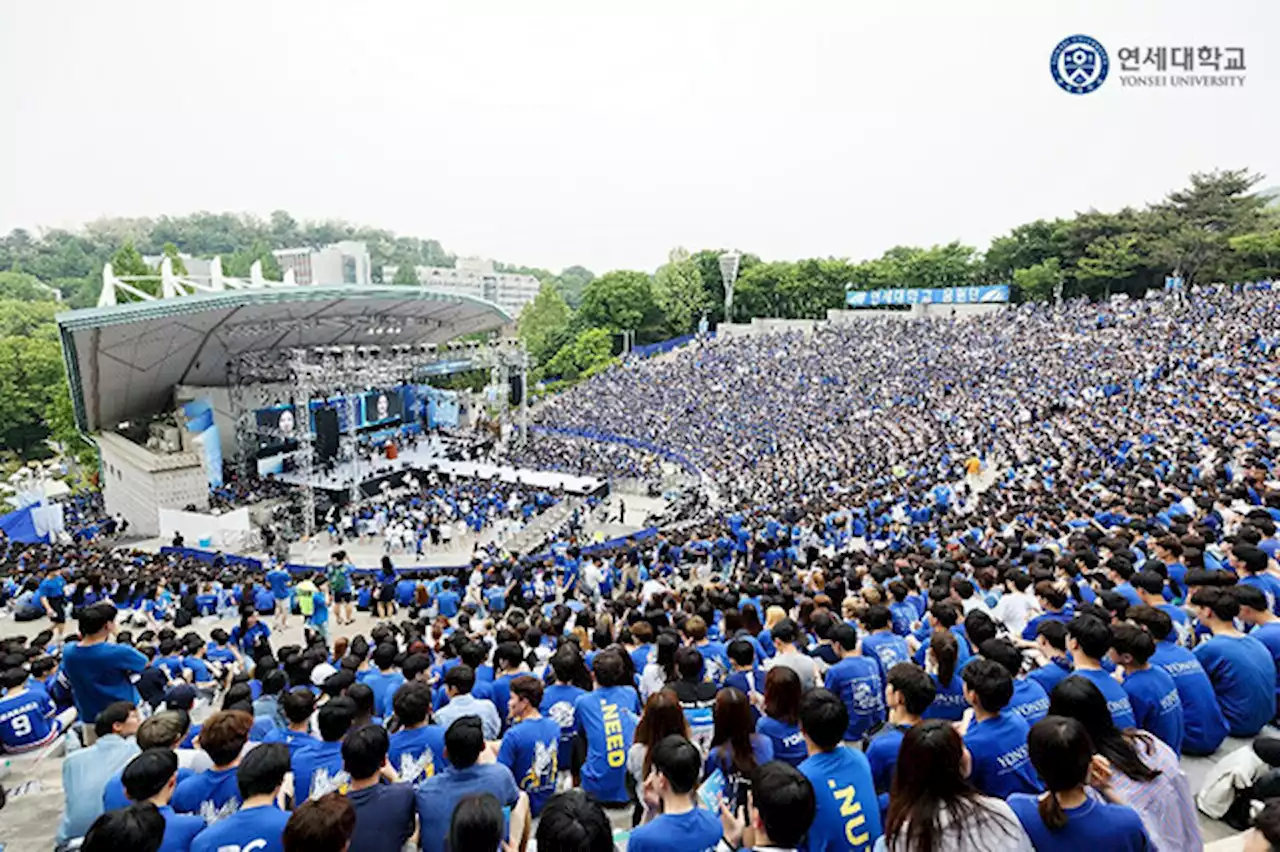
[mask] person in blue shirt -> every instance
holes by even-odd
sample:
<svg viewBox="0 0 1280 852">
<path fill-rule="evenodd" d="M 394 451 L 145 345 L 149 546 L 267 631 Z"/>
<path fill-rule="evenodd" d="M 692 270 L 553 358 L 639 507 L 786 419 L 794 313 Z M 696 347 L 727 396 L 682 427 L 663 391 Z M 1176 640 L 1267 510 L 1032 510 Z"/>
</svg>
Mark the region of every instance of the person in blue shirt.
<svg viewBox="0 0 1280 852">
<path fill-rule="evenodd" d="M 1107 658 L 1111 645 L 1111 631 L 1109 625 L 1093 614 L 1080 614 L 1068 624 L 1067 646 L 1075 664 L 1074 677 L 1082 677 L 1094 683 L 1106 698 L 1115 726 L 1122 730 L 1137 726 L 1129 698 L 1122 686 L 1102 668 L 1102 659 Z"/>
<path fill-rule="evenodd" d="M 505 716 L 512 723 L 503 736 L 496 760 L 510 769 L 518 787 L 529 797 L 531 816 L 538 816 L 546 802 L 554 792 L 559 770 L 558 760 L 560 727 L 556 720 L 542 716 L 539 710 L 544 694 L 543 683 L 526 673 L 511 680 Z"/>
<path fill-rule="evenodd" d="M 750 828 L 752 833 L 752 845 L 755 849 L 794 850 L 799 848 L 812 824 L 816 813 L 815 791 L 809 780 L 795 768 L 778 760 L 759 767 L 752 776 L 752 794 L 749 807 L 743 809 L 723 808 L 725 839 L 733 846 L 738 848 L 744 840 L 746 829 Z"/>
<path fill-rule="evenodd" d="M 144 751 L 132 759 L 122 772 L 121 780 L 129 799 L 135 803 L 149 803 L 156 806 L 164 820 L 165 826 L 159 852 L 187 852 L 194 837 L 205 828 L 205 821 L 200 816 L 189 814 L 178 814 L 169 804 L 177 783 L 178 759 L 175 751 L 165 748 L 154 748 Z"/>
<path fill-rule="evenodd" d="M 1066 623 L 1061 621 L 1054 620 L 1043 622 L 1036 628 L 1035 647 L 1047 662 L 1043 665 L 1030 671 L 1027 677 L 1037 682 L 1044 690 L 1046 695 L 1051 694 L 1054 687 L 1072 673 L 1072 666 L 1066 649 Z"/>
<path fill-rule="evenodd" d="M 294 807 L 309 799 L 317 799 L 331 791 L 344 791 L 350 779 L 343 769 L 342 758 L 342 741 L 352 726 L 356 713 L 355 703 L 347 696 L 339 696 L 324 704 L 317 713 L 317 720 L 321 741 L 295 751 L 292 757 L 292 769 L 294 777 Z"/>
<path fill-rule="evenodd" d="M 237 769 L 237 788 L 242 802 L 238 810 L 201 831 L 191 843 L 190 852 L 218 852 L 225 849 L 249 849 L 255 852 L 283 852 L 282 835 L 290 815 L 276 806 L 276 800 L 291 766 L 289 749 L 280 743 L 258 745 L 247 753 Z"/>
<path fill-rule="evenodd" d="M 751 643 L 744 638 L 737 638 L 726 645 L 726 657 L 729 661 L 730 670 L 725 679 L 724 687 L 735 687 L 749 696 L 754 695 L 763 696 L 766 675 L 756 664 L 758 657 Z"/>
<path fill-rule="evenodd" d="M 1067 603 L 1067 595 L 1050 581 L 1044 580 L 1036 583 L 1034 587 L 1035 596 L 1039 605 L 1043 612 L 1028 621 L 1022 633 L 1022 639 L 1028 641 L 1034 641 L 1037 635 L 1037 631 L 1040 625 L 1048 621 L 1067 622 L 1071 620 L 1071 614 L 1065 610 Z"/>
<path fill-rule="evenodd" d="M 1206 587 L 1192 593 L 1191 601 L 1197 620 L 1212 632 L 1212 637 L 1196 646 L 1194 653 L 1209 677 L 1232 736 L 1253 737 L 1276 716 L 1276 664 L 1266 646 L 1235 628 L 1234 621 L 1241 611 L 1233 589 Z"/>
<path fill-rule="evenodd" d="M 574 704 L 575 730 L 585 739 L 586 753 L 581 770 L 582 787 L 601 801 L 607 803 L 623 803 L 629 800 L 626 784 L 626 758 L 633 742 L 640 709 L 638 693 L 627 683 L 625 663 L 618 652 L 606 650 L 596 654 L 592 666 L 597 688 L 581 697 Z"/>
<path fill-rule="evenodd" d="M 561 727 L 558 754 L 558 765 L 563 772 L 573 765 L 572 755 L 576 734 L 575 707 L 577 700 L 588 693 L 573 682 L 579 668 L 579 658 L 575 647 L 569 645 L 552 656 L 549 667 L 555 681 L 545 688 L 539 710 L 543 715 L 554 720 Z"/>
<path fill-rule="evenodd" d="M 442 583 L 442 588 L 437 598 L 438 614 L 449 618 L 456 618 L 460 605 L 460 595 L 454 590 L 452 578 L 445 578 Z"/>
<path fill-rule="evenodd" d="M 1187 645 L 1190 639 L 1191 625 L 1188 615 L 1182 608 L 1166 601 L 1164 594 L 1166 587 L 1164 579 L 1154 572 L 1143 571 L 1133 575 L 1132 582 L 1134 589 L 1145 605 L 1164 611 L 1173 620 L 1179 644 Z"/>
<path fill-rule="evenodd" d="M 49 572 L 39 584 L 36 591 L 34 602 L 42 607 L 52 623 L 52 629 L 55 637 L 61 637 L 65 629 L 67 601 L 66 596 L 66 582 L 60 571 L 55 570 Z"/>
<path fill-rule="evenodd" d="M 392 710 L 392 703 L 396 690 L 405 683 L 405 676 L 396 669 L 395 662 L 399 651 L 393 642 L 382 642 L 376 648 L 373 655 L 374 670 L 366 673 L 359 679 L 373 690 L 375 706 L 378 714 L 384 718 L 390 717 Z"/>
<path fill-rule="evenodd" d="M 208 754 L 214 765 L 211 769 L 191 776 L 179 783 L 172 797 L 171 805 L 177 812 L 198 814 L 208 823 L 212 823 L 237 810 L 240 804 L 236 775 L 238 765 L 253 724 L 253 716 L 242 711 L 231 710 L 214 713 L 200 726 L 200 748 Z"/>
<path fill-rule="evenodd" d="M 229 639 L 232 648 L 245 659 L 252 661 L 255 648 L 260 640 L 266 640 L 271 634 L 271 629 L 268 625 L 261 621 L 256 611 L 246 608 L 241 610 L 241 619 L 239 625 L 233 628 L 230 634 Z"/>
<path fill-rule="evenodd" d="M 940 630 L 935 632 L 931 639 L 926 669 L 935 683 L 935 698 L 924 714 L 924 718 L 939 718 L 951 721 L 960 721 L 968 706 L 964 696 L 963 685 L 958 668 L 958 654 L 959 638 L 948 631 Z"/>
<path fill-rule="evenodd" d="M 54 741 L 78 718 L 74 707 L 58 713 L 52 699 L 41 689 L 28 687 L 28 673 L 20 668 L 13 668 L 0 673 L 0 686 L 4 691 L 0 701 L 0 744 L 5 754 L 17 754 L 43 748 Z"/>
<path fill-rule="evenodd" d="M 1280 620 L 1268 606 L 1265 598 L 1260 590 L 1247 586 L 1236 586 L 1234 593 L 1240 605 L 1240 619 L 1249 629 L 1248 635 L 1262 643 L 1269 651 L 1278 669 L 1277 698 L 1280 699 Z"/>
<path fill-rule="evenodd" d="M 683 736 L 673 733 L 655 744 L 649 757 L 651 768 L 643 783 L 641 798 L 645 811 L 642 824 L 632 831 L 627 844 L 628 852 L 663 852 L 674 848 L 692 852 L 713 852 L 719 843 L 722 831 L 719 813 L 700 807 L 694 791 L 701 776 L 702 758 L 696 746 Z"/>
<path fill-rule="evenodd" d="M 1200 663 L 1192 652 L 1177 644 L 1172 621 L 1166 613 L 1148 606 L 1130 608 L 1127 617 L 1148 631 L 1156 642 L 1156 649 L 1149 662 L 1171 676 L 1177 689 L 1183 709 L 1184 727 L 1183 754 L 1206 756 L 1214 753 L 1227 737 L 1228 729 L 1211 682 Z"/>
<path fill-rule="evenodd" d="M 895 632 L 892 626 L 892 616 L 889 608 L 877 604 L 867 608 L 860 620 L 867 633 L 862 639 L 861 648 L 863 656 L 879 660 L 883 677 L 896 664 L 911 660 L 911 652 L 905 640 Z M 910 609 L 908 604 L 901 605 Z"/>
<path fill-rule="evenodd" d="M 290 574 L 283 566 L 276 564 L 266 573 L 265 577 L 275 603 L 274 609 L 277 629 L 286 630 L 289 611 L 290 584 L 291 580 Z"/>
<path fill-rule="evenodd" d="M 799 710 L 803 691 L 799 676 L 790 667 L 780 666 L 769 670 L 765 678 L 763 714 L 758 721 L 756 729 L 758 733 L 770 739 L 774 758 L 797 767 L 806 759 L 808 754 L 803 734 L 799 725 Z"/>
<path fill-rule="evenodd" d="M 1075 852 L 1087 849 L 1104 849 L 1117 852 L 1149 852 L 1155 848 L 1139 814 L 1127 805 L 1110 803 L 1090 793 L 1090 776 L 1094 758 L 1092 744 L 1084 726 L 1074 718 L 1052 716 L 1036 724 L 1029 733 L 1028 748 L 1032 763 L 1048 790 L 1042 795 L 1014 794 L 1007 801 L 1038 852 Z"/>
<path fill-rule="evenodd" d="M 478 718 L 464 717 L 453 722 L 445 732 L 445 750 L 450 763 L 450 770 L 422 781 L 414 791 L 419 822 L 421 852 L 444 852 L 454 811 L 459 801 L 469 796 L 487 793 L 493 795 L 501 806 L 514 808 L 523 797 L 510 770 L 500 763 L 477 763 L 478 758 L 486 746 L 484 733 Z"/>
<path fill-rule="evenodd" d="M 1157 736 L 1180 756 L 1185 733 L 1184 711 L 1176 685 L 1167 672 L 1149 662 L 1156 649 L 1155 640 L 1145 629 L 1132 624 L 1117 624 L 1112 627 L 1112 659 L 1124 672 L 1123 687 L 1130 699 L 1137 726 Z"/>
<path fill-rule="evenodd" d="M 1022 653 L 1006 638 L 993 638 L 983 642 L 980 648 L 980 653 L 983 658 L 996 661 L 1003 666 L 1013 679 L 1013 694 L 1008 704 L 1008 709 L 1023 719 L 1030 727 L 1048 714 L 1049 698 L 1041 685 L 1033 679 L 1019 676 L 1023 662 Z"/>
<path fill-rule="evenodd" d="M 444 728 L 429 723 L 432 695 L 430 687 L 423 681 L 413 680 L 400 687 L 394 696 L 392 706 L 401 726 L 391 735 L 388 756 L 389 762 L 402 782 L 415 783 L 445 771 L 449 765 L 444 755 Z"/>
<path fill-rule="evenodd" d="M 58 844 L 83 836 L 95 819 L 103 813 L 105 793 L 112 779 L 140 751 L 134 739 L 141 720 L 134 703 L 121 701 L 109 705 L 94 721 L 95 742 L 92 746 L 79 749 L 67 755 L 62 764 L 63 813 L 56 837 Z"/>
<path fill-rule="evenodd" d="M 888 710 L 888 724 L 869 739 L 866 752 L 877 794 L 882 820 L 887 812 L 889 804 L 889 793 L 904 733 L 922 721 L 924 713 L 933 701 L 936 693 L 934 682 L 924 670 L 912 662 L 898 664 L 889 670 L 885 691 L 885 699 Z"/>
<path fill-rule="evenodd" d="M 1007 706 L 1013 695 L 1013 679 L 1002 665 L 992 660 L 980 658 L 967 665 L 962 673 L 966 699 L 973 708 L 973 717 L 963 735 L 965 745 L 971 756 L 970 780 L 981 793 L 997 798 L 1004 798 L 1016 792 L 1037 793 L 1041 788 L 1028 759 L 1026 740 L 1029 727 L 1022 717 L 1009 710 Z"/>
<path fill-rule="evenodd" d="M 840 661 L 827 670 L 824 680 L 825 687 L 840 697 L 849 713 L 849 724 L 845 738 L 849 742 L 858 742 L 870 731 L 883 723 L 885 719 L 883 668 L 878 658 L 862 656 L 859 652 L 857 633 L 852 626 L 841 623 L 831 629 L 831 638 L 843 657 Z"/>
<path fill-rule="evenodd" d="M 1233 546 L 1230 557 L 1230 564 L 1239 577 L 1239 584 L 1256 588 L 1263 593 L 1269 608 L 1274 612 L 1280 611 L 1280 579 L 1268 573 L 1269 557 L 1263 550 L 1255 546 L 1239 543 Z"/>
<path fill-rule="evenodd" d="M 115 643 L 112 639 L 117 631 L 117 609 L 108 602 L 100 602 L 80 610 L 78 621 L 81 638 L 79 642 L 69 645 L 63 652 L 63 671 L 70 682 L 79 718 L 92 721 L 109 705 L 117 701 L 138 702 L 138 695 L 132 679 L 147 667 L 147 658 L 132 647 Z"/>
<path fill-rule="evenodd" d="M 279 710 L 286 724 L 276 726 L 262 738 L 262 743 L 282 743 L 289 749 L 291 757 L 299 750 L 313 745 L 319 742 L 311 735 L 310 724 L 314 711 L 316 695 L 304 687 L 296 687 L 283 695 L 279 701 Z"/>
<path fill-rule="evenodd" d="M 806 844 L 807 852 L 870 852 L 882 833 L 880 813 L 870 766 L 864 754 L 841 744 L 848 726 L 848 711 L 838 696 L 822 687 L 806 692 L 800 702 L 800 723 L 809 757 L 797 768 L 813 785 L 816 801 L 815 815 Z"/>
</svg>

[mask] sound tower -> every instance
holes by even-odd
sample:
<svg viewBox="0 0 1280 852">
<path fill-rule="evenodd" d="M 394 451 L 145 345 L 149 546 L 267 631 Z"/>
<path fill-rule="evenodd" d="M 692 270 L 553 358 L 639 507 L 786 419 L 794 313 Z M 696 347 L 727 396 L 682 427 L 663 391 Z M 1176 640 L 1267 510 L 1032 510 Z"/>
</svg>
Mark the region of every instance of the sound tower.
<svg viewBox="0 0 1280 852">
<path fill-rule="evenodd" d="M 315 410 L 315 430 L 316 434 L 315 445 L 316 460 L 321 464 L 337 456 L 339 441 L 338 413 L 336 408 L 325 406 Z"/>
</svg>

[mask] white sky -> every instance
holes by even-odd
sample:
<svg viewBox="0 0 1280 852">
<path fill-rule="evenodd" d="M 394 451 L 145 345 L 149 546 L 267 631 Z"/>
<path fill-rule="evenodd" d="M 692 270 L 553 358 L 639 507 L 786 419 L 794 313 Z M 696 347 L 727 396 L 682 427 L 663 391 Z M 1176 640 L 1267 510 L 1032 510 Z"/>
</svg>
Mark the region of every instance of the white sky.
<svg viewBox="0 0 1280 852">
<path fill-rule="evenodd" d="M 603 0 L 336 2 L 282 0 L 177 2 L 7 0 L 0 12 L 0 228 L 74 225 L 99 216 L 286 209 L 299 218 L 339 218 L 441 241 L 448 250 L 541 267 L 655 268 L 671 247 L 737 247 L 773 260 L 832 255 L 863 259 L 897 244 L 934 244 L 958 238 L 976 246 L 1026 220 L 1155 201 L 1196 170 L 1247 166 L 1269 175 L 1264 185 L 1280 185 L 1280 4 L 1271 0 L 1074 0 L 1068 3 L 926 0 L 657 0 L 625 4 Z M 1124 46 L 1237 45 L 1246 47 L 1247 84 L 1241 89 L 1123 89 L 1115 53 Z M 1092 35 L 1111 53 L 1111 78 L 1090 96 L 1070 96 L 1053 85 L 1048 68 L 1053 45 L 1074 32 Z"/>
</svg>

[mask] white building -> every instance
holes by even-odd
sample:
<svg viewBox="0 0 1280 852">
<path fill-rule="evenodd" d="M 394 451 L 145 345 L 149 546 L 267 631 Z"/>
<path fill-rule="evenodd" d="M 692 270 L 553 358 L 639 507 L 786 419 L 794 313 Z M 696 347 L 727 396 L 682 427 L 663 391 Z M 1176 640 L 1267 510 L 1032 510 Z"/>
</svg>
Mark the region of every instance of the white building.
<svg viewBox="0 0 1280 852">
<path fill-rule="evenodd" d="M 280 266 L 282 275 L 288 269 L 293 269 L 296 283 L 300 285 L 318 284 L 322 285 L 349 284 L 367 285 L 371 283 L 371 259 L 365 243 L 357 241 L 342 241 L 318 249 L 307 247 L 277 250 L 273 254 Z"/>
<path fill-rule="evenodd" d="M 536 298 L 541 284 L 533 275 L 495 272 L 493 260 L 472 257 L 457 259 L 455 268 L 419 266 L 415 268 L 418 281 L 423 286 L 440 292 L 477 297 L 495 303 L 514 317 L 519 315 L 521 309 Z M 397 266 L 383 266 L 383 282 L 388 283 L 395 279 Z"/>
</svg>

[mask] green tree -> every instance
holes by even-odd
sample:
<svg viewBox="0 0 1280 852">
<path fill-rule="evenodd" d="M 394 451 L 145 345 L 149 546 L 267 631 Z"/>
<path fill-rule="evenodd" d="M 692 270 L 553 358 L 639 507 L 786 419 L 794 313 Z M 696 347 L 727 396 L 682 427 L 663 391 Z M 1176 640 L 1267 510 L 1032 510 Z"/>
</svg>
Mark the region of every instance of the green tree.
<svg viewBox="0 0 1280 852">
<path fill-rule="evenodd" d="M 1231 250 L 1236 257 L 1233 266 L 1240 270 L 1242 277 L 1261 279 L 1280 275 L 1280 229 L 1272 231 L 1249 233 L 1231 237 L 1228 242 Z"/>
<path fill-rule="evenodd" d="M 654 277 L 652 287 L 655 301 L 663 313 L 671 332 L 676 336 L 690 332 L 697 324 L 707 307 L 708 300 L 697 265 L 685 248 L 676 248 L 670 252 L 667 263 L 658 269 Z"/>
<path fill-rule="evenodd" d="M 248 278 L 253 263 L 261 260 L 263 276 L 266 280 L 279 281 L 283 277 L 279 264 L 266 241 L 260 239 L 254 241 L 247 249 L 236 251 L 229 256 L 223 256 L 223 273 L 229 277 Z"/>
<path fill-rule="evenodd" d="M 189 273 L 179 254 L 177 247 L 172 243 L 165 243 L 162 250 L 162 254 L 171 260 L 172 268 L 175 275 L 181 276 L 185 276 Z"/>
<path fill-rule="evenodd" d="M 1086 289 L 1090 296 L 1097 297 L 1122 289 L 1127 285 L 1142 264 L 1135 251 L 1136 237 L 1131 235 L 1103 238 L 1090 243 L 1086 251 L 1086 255 L 1077 262 L 1076 278 Z"/>
<path fill-rule="evenodd" d="M 1022 298 L 1030 300 L 1048 300 L 1053 299 L 1064 278 L 1059 259 L 1055 257 L 1049 257 L 1043 261 L 1024 268 L 1015 269 L 1012 274 L 1012 280 L 1020 292 Z"/>
<path fill-rule="evenodd" d="M 603 328 L 615 331 L 635 331 L 639 342 L 649 342 L 662 338 L 662 314 L 654 300 L 649 276 L 641 272 L 619 270 L 608 273 L 588 284 L 584 292 L 582 304 L 575 317 L 575 330 L 580 331 L 590 328 Z"/>
<path fill-rule="evenodd" d="M 1152 250 L 1154 257 L 1170 271 L 1185 278 L 1188 284 L 1228 278 L 1233 271 L 1230 238 L 1254 231 L 1263 220 L 1268 199 L 1250 191 L 1261 181 L 1261 176 L 1241 169 L 1191 174 L 1189 187 L 1170 193 L 1164 202 L 1154 208 L 1156 229 Z"/>
<path fill-rule="evenodd" d="M 575 309 L 581 305 L 583 293 L 586 287 L 595 277 L 594 273 L 584 267 L 575 265 L 563 269 L 559 275 L 555 276 L 554 282 L 567 303 L 570 307 Z"/>
<path fill-rule="evenodd" d="M 417 276 L 416 268 L 414 264 L 407 262 L 402 262 L 397 267 L 391 283 L 398 286 L 419 286 L 420 282 Z"/>
<path fill-rule="evenodd" d="M 609 330 L 602 328 L 590 328 L 578 333 L 570 343 L 562 347 L 541 371 L 540 378 L 557 378 L 571 380 L 588 377 L 607 366 L 613 361 L 612 351 L 613 341 Z"/>
<path fill-rule="evenodd" d="M 724 321 L 724 308 L 725 298 L 724 285 L 719 266 L 719 259 L 728 249 L 706 249 L 695 253 L 692 258 L 698 267 L 700 276 L 707 294 L 707 301 L 709 308 L 709 321 L 714 324 Z M 742 252 L 739 267 L 739 279 L 750 268 L 762 262 L 758 256 Z M 735 288 L 735 313 L 740 316 L 744 315 L 738 304 Z"/>
<path fill-rule="evenodd" d="M 25 458 L 44 458 L 50 453 L 42 441 L 51 434 L 47 418 L 56 389 L 66 384 L 59 343 L 52 339 L 7 336 L 0 339 L 0 409 L 5 415 L 0 421 L 0 445 L 15 451 Z"/>
<path fill-rule="evenodd" d="M 549 282 L 543 284 L 534 300 L 524 306 L 519 317 L 517 327 L 519 338 L 525 345 L 535 364 L 546 364 L 568 339 L 572 312 L 554 284 Z"/>
<path fill-rule="evenodd" d="M 795 264 L 783 262 L 769 262 L 754 265 L 739 274 L 735 287 L 734 304 L 734 316 L 728 321 L 739 321 L 755 317 L 770 317 L 779 318 L 787 316 L 786 307 L 788 296 L 797 286 Z"/>
<path fill-rule="evenodd" d="M 147 265 L 132 242 L 126 242 L 111 256 L 111 262 L 113 274 L 135 288 L 154 296 L 160 296 L 161 283 L 153 278 L 157 273 Z M 125 301 L 131 301 L 134 297 L 118 292 L 117 297 Z M 140 280 L 128 281 L 129 277 L 147 276 L 149 280 Z"/>
<path fill-rule="evenodd" d="M 0 299 L 8 299 L 31 302 L 40 301 L 51 301 L 54 297 L 53 290 L 45 285 L 35 276 L 20 272 L 0 271 Z"/>
</svg>

